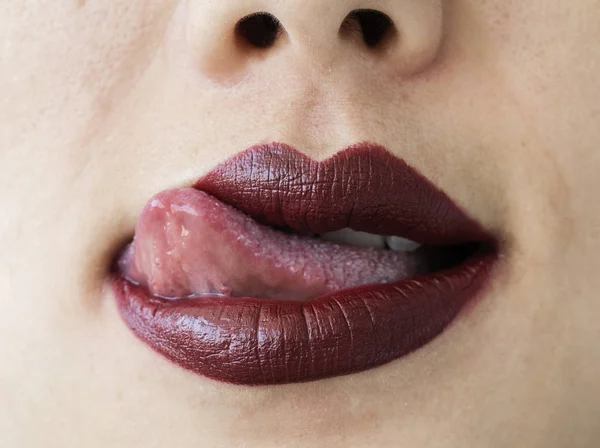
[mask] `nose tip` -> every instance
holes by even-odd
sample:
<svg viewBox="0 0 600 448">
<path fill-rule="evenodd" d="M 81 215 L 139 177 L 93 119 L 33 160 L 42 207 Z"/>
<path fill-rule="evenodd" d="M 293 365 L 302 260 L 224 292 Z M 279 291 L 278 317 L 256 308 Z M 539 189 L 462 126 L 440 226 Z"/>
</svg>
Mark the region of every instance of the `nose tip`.
<svg viewBox="0 0 600 448">
<path fill-rule="evenodd" d="M 245 70 L 251 61 L 263 61 L 282 51 L 302 56 L 303 63 L 325 64 L 338 63 L 354 64 L 375 57 L 395 70 L 397 75 L 406 75 L 420 70 L 433 60 L 440 45 L 442 33 L 442 13 L 441 0 L 362 0 L 349 9 L 347 0 L 301 0 L 262 1 L 253 8 L 252 1 L 229 0 L 225 2 L 195 2 L 186 16 L 187 26 L 187 42 L 195 53 L 194 57 L 208 76 L 230 75 Z"/>
</svg>

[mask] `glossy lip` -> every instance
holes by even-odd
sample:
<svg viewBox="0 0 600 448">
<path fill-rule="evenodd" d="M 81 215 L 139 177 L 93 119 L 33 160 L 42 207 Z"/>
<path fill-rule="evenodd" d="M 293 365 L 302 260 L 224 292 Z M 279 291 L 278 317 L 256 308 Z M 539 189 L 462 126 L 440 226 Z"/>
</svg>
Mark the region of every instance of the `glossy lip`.
<svg viewBox="0 0 600 448">
<path fill-rule="evenodd" d="M 497 258 L 497 250 L 491 249 L 475 254 L 457 266 L 440 272 L 413 277 L 391 284 L 370 285 L 336 292 L 307 301 L 282 301 L 253 298 L 206 297 L 189 299 L 167 300 L 152 296 L 146 288 L 133 284 L 116 272 L 112 278 L 112 285 L 123 320 L 142 341 L 174 363 L 200 375 L 225 382 L 244 385 L 265 385 L 309 381 L 361 371 L 392 361 L 421 347 L 444 331 L 465 305 L 481 292 L 489 279 Z M 444 245 L 487 242 L 494 249 L 494 239 L 454 204 L 445 194 L 403 161 L 378 145 L 362 144 L 347 149 L 322 162 L 317 162 L 284 144 L 270 144 L 250 148 L 217 167 L 199 180 L 195 187 L 248 214 L 258 221 L 276 227 L 286 227 L 298 232 L 322 233 L 347 227 L 372 233 L 403 236 L 427 244 Z"/>
</svg>

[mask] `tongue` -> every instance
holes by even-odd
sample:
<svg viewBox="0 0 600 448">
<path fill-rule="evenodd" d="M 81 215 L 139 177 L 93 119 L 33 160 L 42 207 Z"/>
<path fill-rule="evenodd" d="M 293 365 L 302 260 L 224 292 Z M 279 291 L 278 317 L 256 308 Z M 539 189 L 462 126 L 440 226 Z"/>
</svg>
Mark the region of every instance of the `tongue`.
<svg viewBox="0 0 600 448">
<path fill-rule="evenodd" d="M 148 287 L 153 294 L 166 298 L 178 298 L 217 295 L 293 300 L 305 300 L 339 290 L 370 284 L 391 283 L 415 274 L 419 264 L 416 254 L 341 245 L 310 237 L 287 234 L 258 223 L 246 215 L 199 190 L 187 188 L 165 191 L 155 196 L 145 207 L 138 221 L 134 242 L 128 247 L 119 264 L 122 272 L 130 280 Z"/>
</svg>

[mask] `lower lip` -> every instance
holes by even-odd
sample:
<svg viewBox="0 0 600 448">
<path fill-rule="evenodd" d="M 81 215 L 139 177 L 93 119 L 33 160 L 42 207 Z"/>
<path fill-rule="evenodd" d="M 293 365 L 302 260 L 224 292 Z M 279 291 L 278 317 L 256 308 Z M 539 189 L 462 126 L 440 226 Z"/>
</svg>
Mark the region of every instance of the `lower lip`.
<svg viewBox="0 0 600 448">
<path fill-rule="evenodd" d="M 111 281 L 119 309 L 126 323 L 142 341 L 174 363 L 197 374 L 219 381 L 243 385 L 270 385 L 310 381 L 362 371 L 400 358 L 420 348 L 443 332 L 466 304 L 482 293 L 490 277 L 497 259 L 496 250 L 475 255 L 458 266 L 441 272 L 414 277 L 392 284 L 372 285 L 334 293 L 307 301 L 282 301 L 250 298 L 210 297 L 175 300 L 168 300 L 154 297 L 144 288 L 133 284 L 116 273 Z"/>
</svg>

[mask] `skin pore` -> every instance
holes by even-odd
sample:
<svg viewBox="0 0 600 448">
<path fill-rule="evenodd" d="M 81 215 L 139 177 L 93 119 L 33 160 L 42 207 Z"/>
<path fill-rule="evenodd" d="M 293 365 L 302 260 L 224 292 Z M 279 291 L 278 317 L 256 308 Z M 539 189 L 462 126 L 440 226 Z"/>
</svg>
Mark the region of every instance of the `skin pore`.
<svg viewBox="0 0 600 448">
<path fill-rule="evenodd" d="M 244 446 L 249 447 L 343 446 L 498 447 L 592 447 L 600 444 L 600 325 L 600 200 L 600 0 L 525 0 L 234 0 L 220 1 L 72 0 L 36 1 L 4 0 L 0 6 L 0 247 L 0 445 L 10 447 Z M 133 234 L 136 219 L 146 200 L 163 189 L 188 186 L 216 165 L 249 146 L 266 141 L 286 142 L 319 161 L 359 141 L 377 142 L 418 169 L 503 242 L 503 258 L 488 292 L 441 336 L 408 357 L 362 373 L 304 384 L 257 388 L 223 385 L 182 370 L 150 351 L 130 333 L 121 320 L 106 281 L 114 257 Z M 398 34 L 376 50 L 366 47 L 357 32 L 338 32 L 348 13 L 359 8 L 378 9 L 390 17 Z M 240 18 L 264 10 L 276 17 L 285 29 L 271 48 L 260 51 L 237 38 L 233 29 Z"/>
</svg>

